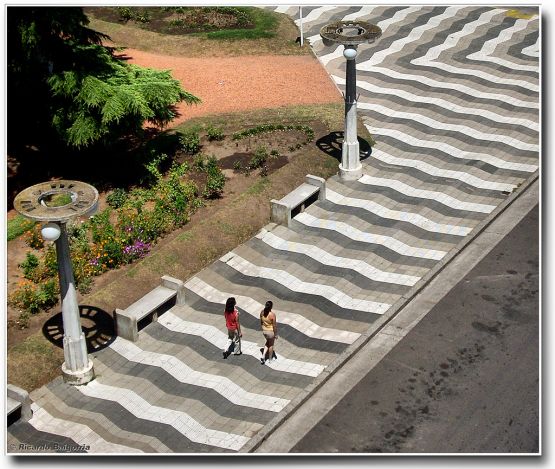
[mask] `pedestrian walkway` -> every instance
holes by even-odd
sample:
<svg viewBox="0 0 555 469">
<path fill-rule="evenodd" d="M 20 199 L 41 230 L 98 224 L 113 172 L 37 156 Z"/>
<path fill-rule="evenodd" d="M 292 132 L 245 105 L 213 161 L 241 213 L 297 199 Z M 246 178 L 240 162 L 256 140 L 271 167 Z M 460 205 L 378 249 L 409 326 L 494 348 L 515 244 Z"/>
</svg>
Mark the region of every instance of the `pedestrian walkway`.
<svg viewBox="0 0 555 469">
<path fill-rule="evenodd" d="M 442 261 L 519 186 L 535 176 L 538 169 L 539 118 L 538 16 L 509 15 L 507 8 L 471 7 L 324 7 L 304 7 L 304 31 L 319 59 L 341 90 L 345 73 L 341 47 L 330 51 L 319 39 L 319 29 L 329 21 L 360 19 L 380 25 L 384 34 L 374 46 L 360 46 L 357 67 L 360 117 L 377 142 L 364 162 L 362 178 L 344 183 L 336 176 L 327 181 L 326 200 L 316 202 L 294 218 L 290 227 L 268 224 L 254 237 L 191 278 L 185 280 L 185 304 L 176 306 L 142 330 L 136 344 L 118 337 L 110 346 L 92 355 L 97 379 L 85 386 L 69 387 L 59 378 L 32 393 L 34 416 L 28 423 L 19 422 L 9 427 L 8 452 L 86 451 L 93 453 L 223 453 L 244 451 L 264 427 L 290 412 L 294 402 L 330 368 L 345 357 L 365 332 L 426 281 L 424 276 Z M 263 339 L 259 327 L 259 313 L 267 299 L 273 299 L 279 325 L 278 360 L 262 366 L 259 360 Z M 243 355 L 221 359 L 227 338 L 222 311 L 228 296 L 236 297 L 243 331 Z M 296 16 L 298 8 L 281 6 L 277 10 Z"/>
</svg>

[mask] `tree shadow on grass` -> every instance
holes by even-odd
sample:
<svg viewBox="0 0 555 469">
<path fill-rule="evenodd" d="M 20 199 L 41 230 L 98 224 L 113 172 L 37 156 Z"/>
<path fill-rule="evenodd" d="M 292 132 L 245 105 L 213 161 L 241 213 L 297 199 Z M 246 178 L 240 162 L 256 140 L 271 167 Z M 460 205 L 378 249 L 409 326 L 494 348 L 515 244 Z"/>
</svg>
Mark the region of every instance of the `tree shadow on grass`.
<svg viewBox="0 0 555 469">
<path fill-rule="evenodd" d="M 86 305 L 80 305 L 79 308 L 82 329 L 85 337 L 88 353 L 92 353 L 97 352 L 107 347 L 115 340 L 116 336 L 113 316 L 105 311 L 97 307 Z M 52 343 L 58 347 L 63 348 L 63 343 L 64 331 L 63 326 L 62 313 L 60 312 L 46 321 L 42 329 L 43 335 Z"/>
<path fill-rule="evenodd" d="M 343 132 L 336 131 L 328 134 L 316 141 L 316 145 L 320 150 L 341 162 L 342 156 L 342 152 Z M 367 158 L 371 155 L 372 149 L 368 141 L 360 137 L 358 137 L 360 156 L 361 161 Z"/>
</svg>

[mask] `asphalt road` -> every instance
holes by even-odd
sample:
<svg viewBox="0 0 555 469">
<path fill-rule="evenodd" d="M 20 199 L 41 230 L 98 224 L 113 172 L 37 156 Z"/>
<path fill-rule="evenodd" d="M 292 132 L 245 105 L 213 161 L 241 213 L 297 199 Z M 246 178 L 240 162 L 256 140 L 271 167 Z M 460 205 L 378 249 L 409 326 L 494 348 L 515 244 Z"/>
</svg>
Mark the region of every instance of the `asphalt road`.
<svg viewBox="0 0 555 469">
<path fill-rule="evenodd" d="M 380 363 L 371 370 L 291 451 L 295 453 L 446 453 L 457 454 L 540 453 L 539 364 L 539 211 L 537 206 L 435 306 Z"/>
</svg>

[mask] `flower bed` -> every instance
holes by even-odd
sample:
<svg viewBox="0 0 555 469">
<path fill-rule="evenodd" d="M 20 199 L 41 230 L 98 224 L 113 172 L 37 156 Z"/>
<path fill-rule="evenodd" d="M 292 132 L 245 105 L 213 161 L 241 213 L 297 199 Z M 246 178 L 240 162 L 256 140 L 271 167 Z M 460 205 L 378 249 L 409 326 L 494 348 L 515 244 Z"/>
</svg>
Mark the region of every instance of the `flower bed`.
<svg viewBox="0 0 555 469">
<path fill-rule="evenodd" d="M 145 257 L 160 237 L 184 225 L 190 217 L 203 203 L 196 184 L 186 178 L 191 170 L 187 163 L 174 163 L 166 174 L 161 173 L 159 166 L 168 157 L 161 155 L 146 166 L 153 182 L 149 188 L 136 188 L 128 192 L 122 189 L 116 189 L 107 197 L 108 207 L 88 219 L 76 220 L 68 224 L 69 245 L 76 286 L 81 293 L 87 293 L 92 285 L 92 278 L 105 272 Z M 33 251 L 28 252 L 26 260 L 19 265 L 25 277 L 8 297 L 8 302 L 20 310 L 20 325 L 24 327 L 30 315 L 53 306 L 58 302 L 59 290 L 57 279 L 57 260 L 54 246 L 43 241 L 40 235 L 40 226 L 36 225 L 25 234 L 25 242 Z M 207 183 L 202 195 L 206 198 L 218 197 L 223 190 L 225 179 L 215 160 L 210 159 L 201 169 L 207 173 Z"/>
</svg>

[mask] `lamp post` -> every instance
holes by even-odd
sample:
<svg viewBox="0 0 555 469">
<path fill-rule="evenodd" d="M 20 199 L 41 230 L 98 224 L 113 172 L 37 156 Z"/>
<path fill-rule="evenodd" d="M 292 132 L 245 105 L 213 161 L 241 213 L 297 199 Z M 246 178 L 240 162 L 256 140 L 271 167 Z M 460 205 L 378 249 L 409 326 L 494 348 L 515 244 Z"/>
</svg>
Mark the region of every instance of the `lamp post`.
<svg viewBox="0 0 555 469">
<path fill-rule="evenodd" d="M 321 28 L 320 34 L 326 47 L 336 44 L 344 46 L 343 56 L 347 59 L 346 68 L 346 87 L 344 95 L 345 105 L 345 114 L 344 137 L 342 148 L 342 158 L 339 168 L 340 177 L 345 180 L 356 180 L 362 176 L 362 166 L 360 162 L 360 151 L 357 132 L 357 107 L 356 84 L 356 58 L 358 45 L 365 43 L 374 43 L 381 35 L 381 29 L 377 26 L 365 22 L 348 21 L 329 24 Z"/>
<path fill-rule="evenodd" d="M 75 385 L 85 384 L 94 378 L 93 364 L 87 355 L 86 339 L 81 327 L 80 316 L 73 272 L 71 262 L 67 232 L 67 222 L 76 217 L 91 214 L 96 211 L 98 203 L 98 192 L 94 187 L 81 182 L 64 180 L 43 183 L 32 186 L 19 193 L 14 200 L 14 206 L 17 212 L 31 220 L 44 223 L 41 232 L 44 240 L 55 242 L 62 309 L 62 316 L 64 332 L 63 344 L 64 354 L 64 362 L 62 366 L 62 372 L 65 382 Z"/>
</svg>

